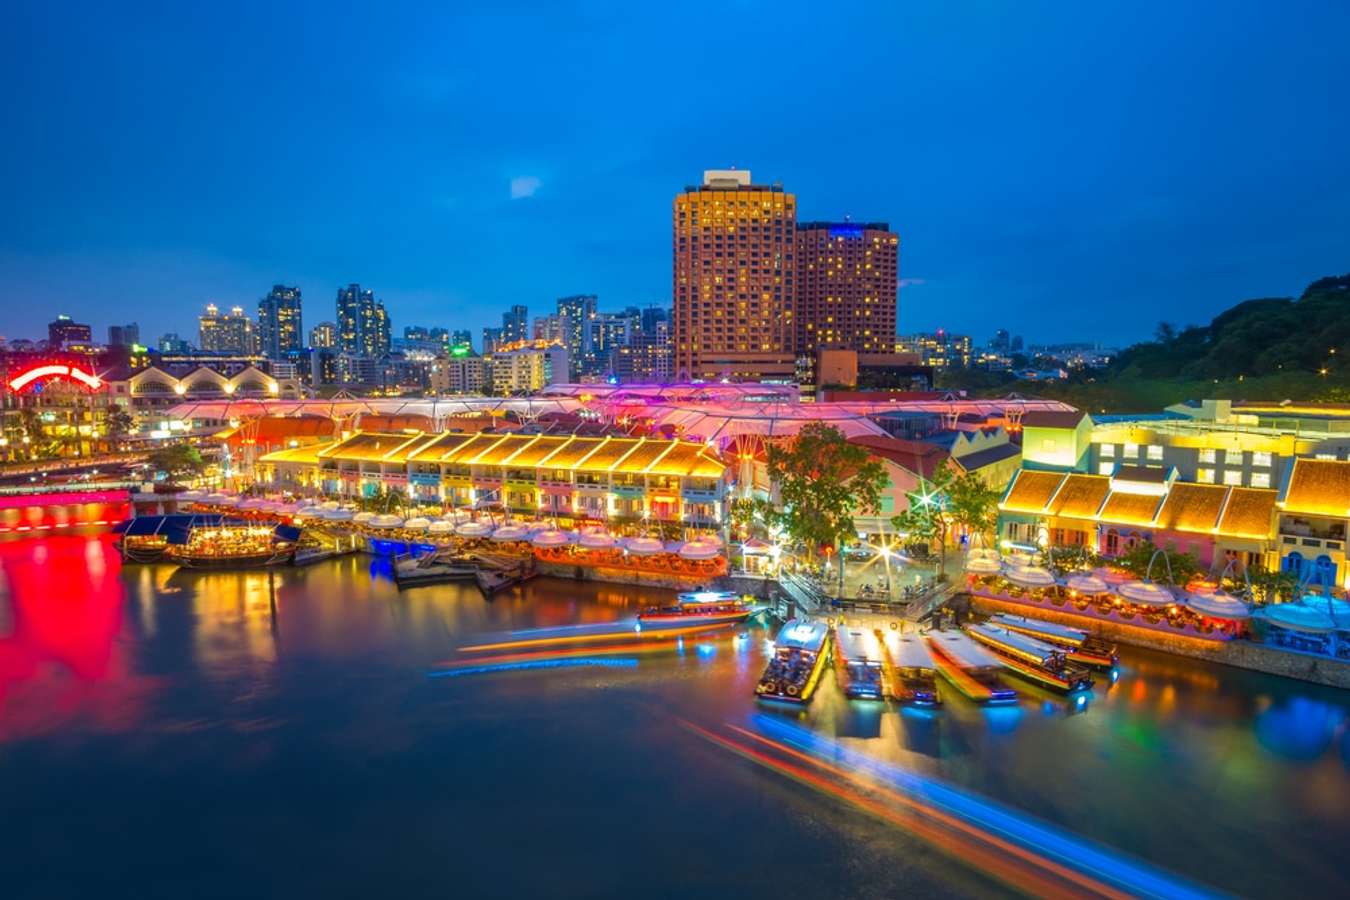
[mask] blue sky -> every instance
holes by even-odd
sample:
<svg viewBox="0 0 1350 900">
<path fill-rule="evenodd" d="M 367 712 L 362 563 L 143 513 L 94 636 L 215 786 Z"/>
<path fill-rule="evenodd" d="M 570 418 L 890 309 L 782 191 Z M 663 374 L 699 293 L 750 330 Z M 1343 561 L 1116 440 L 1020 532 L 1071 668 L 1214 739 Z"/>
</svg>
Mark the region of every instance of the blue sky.
<svg viewBox="0 0 1350 900">
<path fill-rule="evenodd" d="M 40 335 L 51 314 L 62 310 L 97 326 L 137 319 L 148 338 L 170 329 L 195 335 L 195 314 L 205 302 L 252 307 L 274 281 L 302 286 L 307 326 L 332 316 L 336 287 L 357 280 L 385 299 L 394 323 L 480 328 L 517 301 L 542 314 L 564 293 L 597 292 L 603 308 L 669 301 L 671 197 L 706 168 L 735 165 L 797 193 L 801 219 L 885 219 L 901 234 L 901 330 L 966 330 L 982 340 L 1001 324 L 1034 340 L 1097 339 L 1119 343 L 1148 336 L 1158 321 L 1201 322 L 1242 298 L 1295 294 L 1314 277 L 1350 271 L 1350 75 L 1343 58 L 1350 3 L 514 4 L 510 11 L 443 4 L 95 4 L 9 3 L 0 42 L 5 136 L 1 144 L 0 276 L 7 287 L 0 336 Z"/>
</svg>

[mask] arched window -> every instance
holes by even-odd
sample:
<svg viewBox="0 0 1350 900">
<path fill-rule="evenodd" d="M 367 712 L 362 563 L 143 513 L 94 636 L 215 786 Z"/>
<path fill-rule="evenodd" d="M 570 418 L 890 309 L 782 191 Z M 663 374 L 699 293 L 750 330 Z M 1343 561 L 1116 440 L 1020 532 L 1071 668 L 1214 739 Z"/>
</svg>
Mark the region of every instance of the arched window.
<svg viewBox="0 0 1350 900">
<path fill-rule="evenodd" d="M 1299 577 L 1302 574 L 1304 566 L 1304 558 L 1300 552 L 1295 551 L 1286 555 L 1282 561 L 1281 570 Z"/>
<path fill-rule="evenodd" d="M 1328 555 L 1322 554 L 1317 557 L 1313 564 L 1313 577 L 1317 583 L 1332 587 L 1336 585 L 1337 566 Z"/>
</svg>

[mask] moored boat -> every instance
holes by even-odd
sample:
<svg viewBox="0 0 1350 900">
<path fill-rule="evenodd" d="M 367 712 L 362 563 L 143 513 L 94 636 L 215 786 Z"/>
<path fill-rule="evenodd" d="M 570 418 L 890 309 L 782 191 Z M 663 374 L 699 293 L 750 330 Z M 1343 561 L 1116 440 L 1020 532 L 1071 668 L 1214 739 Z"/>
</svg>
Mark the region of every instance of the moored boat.
<svg viewBox="0 0 1350 900">
<path fill-rule="evenodd" d="M 965 626 L 966 634 L 992 650 L 1010 671 L 1041 686 L 1065 693 L 1069 693 L 1090 688 L 1093 681 L 1087 669 L 1069 662 L 1062 648 L 1026 635 L 986 624 Z"/>
<path fill-rule="evenodd" d="M 1099 668 L 1109 669 L 1119 664 L 1116 647 L 1084 630 L 1054 623 L 1005 614 L 998 614 L 990 618 L 989 623 L 1008 631 L 1023 634 L 1062 648 L 1068 661 Z"/>
<path fill-rule="evenodd" d="M 172 514 L 137 517 L 118 524 L 113 531 L 119 535 L 117 546 L 124 560 L 132 562 L 168 561 L 189 568 L 233 569 L 289 563 L 294 557 L 301 535 L 300 529 L 289 525 L 272 525 L 215 514 Z"/>
<path fill-rule="evenodd" d="M 1017 693 L 1002 680 L 1000 659 L 961 631 L 934 633 L 927 638 L 936 670 L 964 695 L 975 702 L 991 705 L 1017 702 Z"/>
<path fill-rule="evenodd" d="M 736 594 L 728 592 L 692 592 L 679 594 L 675 605 L 647 608 L 638 614 L 639 627 L 644 630 L 650 629 L 687 628 L 702 626 L 710 627 L 737 624 L 746 620 L 756 609 Z"/>
<path fill-rule="evenodd" d="M 841 674 L 841 686 L 846 696 L 852 699 L 883 699 L 883 649 L 873 629 L 840 625 L 835 631 L 835 658 Z"/>
<path fill-rule="evenodd" d="M 932 653 L 927 642 L 919 635 L 903 635 L 893 631 L 884 635 L 884 648 L 894 674 L 892 680 L 892 694 L 897 700 L 917 706 L 935 706 L 941 703 L 936 684 L 936 669 Z"/>
<path fill-rule="evenodd" d="M 804 703 L 809 702 L 817 686 L 830 651 L 829 630 L 823 622 L 811 619 L 792 619 L 784 624 L 775 642 L 773 655 L 755 690 L 758 699 Z"/>
</svg>

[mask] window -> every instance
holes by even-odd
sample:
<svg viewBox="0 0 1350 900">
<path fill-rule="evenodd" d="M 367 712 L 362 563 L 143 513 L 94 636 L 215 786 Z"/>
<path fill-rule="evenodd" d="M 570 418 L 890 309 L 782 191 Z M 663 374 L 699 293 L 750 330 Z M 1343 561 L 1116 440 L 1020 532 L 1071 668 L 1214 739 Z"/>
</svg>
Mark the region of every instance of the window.
<svg viewBox="0 0 1350 900">
<path fill-rule="evenodd" d="M 1215 471 L 1211 468 L 1202 468 L 1197 471 L 1197 482 L 1204 484 L 1211 484 L 1215 483 Z"/>
<path fill-rule="evenodd" d="M 1113 474 L 1115 467 L 1115 463 L 1112 461 L 1101 461 L 1098 468 L 1099 475 L 1108 476 Z"/>
<path fill-rule="evenodd" d="M 1163 458 L 1163 447 L 1160 445 L 1148 445 L 1146 452 L 1148 461 L 1161 461 Z"/>
<path fill-rule="evenodd" d="M 1216 462 L 1217 456 L 1216 450 L 1212 448 L 1200 448 L 1198 458 L 1200 463 L 1212 464 Z"/>
<path fill-rule="evenodd" d="M 1271 475 L 1267 472 L 1253 472 L 1251 479 L 1251 486 L 1257 488 L 1269 488 L 1271 484 Z"/>
<path fill-rule="evenodd" d="M 1133 443 L 1125 443 L 1123 446 L 1123 455 L 1127 457 L 1137 457 L 1139 450 L 1138 444 Z"/>
<path fill-rule="evenodd" d="M 1314 458 L 1317 460 L 1336 460 L 1336 454 L 1332 453 L 1317 453 Z"/>
<path fill-rule="evenodd" d="M 1253 452 L 1251 465 L 1255 467 L 1263 467 L 1267 468 L 1271 466 L 1272 462 L 1272 455 L 1268 452 Z"/>
<path fill-rule="evenodd" d="M 1228 469 L 1224 471 L 1223 484 L 1231 486 L 1240 486 L 1243 482 L 1243 475 L 1241 470 L 1235 469 Z"/>
<path fill-rule="evenodd" d="M 1114 444 L 1102 444 L 1100 447 L 1100 455 L 1103 459 L 1114 458 L 1116 454 L 1116 449 Z"/>
</svg>

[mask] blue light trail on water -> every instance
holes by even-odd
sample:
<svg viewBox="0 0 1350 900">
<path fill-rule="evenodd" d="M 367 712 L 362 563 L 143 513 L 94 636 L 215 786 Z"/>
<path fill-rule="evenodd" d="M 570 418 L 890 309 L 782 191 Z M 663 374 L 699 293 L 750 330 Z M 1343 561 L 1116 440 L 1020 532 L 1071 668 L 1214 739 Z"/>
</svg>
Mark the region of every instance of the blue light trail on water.
<svg viewBox="0 0 1350 900">
<path fill-rule="evenodd" d="M 638 668 L 639 661 L 635 658 L 588 658 L 541 660 L 491 664 L 469 667 L 432 671 L 427 673 L 428 678 L 456 677 L 519 670 L 582 667 L 628 668 Z"/>
<path fill-rule="evenodd" d="M 882 762 L 801 727 L 765 715 L 753 715 L 750 722 L 757 730 L 783 743 L 814 755 L 844 761 L 902 791 L 989 832 L 995 833 L 1030 850 L 1140 896 L 1163 898 L 1211 898 L 1219 895 L 1106 848 L 931 778 Z"/>
</svg>

